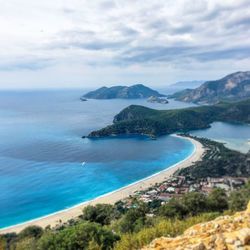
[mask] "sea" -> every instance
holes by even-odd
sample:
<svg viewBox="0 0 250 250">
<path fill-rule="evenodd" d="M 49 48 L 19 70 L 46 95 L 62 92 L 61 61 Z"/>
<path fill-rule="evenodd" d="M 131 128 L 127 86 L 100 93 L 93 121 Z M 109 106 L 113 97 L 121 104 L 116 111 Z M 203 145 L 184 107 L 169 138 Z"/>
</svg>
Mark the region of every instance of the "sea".
<svg viewBox="0 0 250 250">
<path fill-rule="evenodd" d="M 141 136 L 128 136 L 100 139 L 93 139 L 81 138 L 90 132 L 112 123 L 113 117 L 124 108 L 132 104 L 142 105 L 157 109 L 167 109 L 189 107 L 194 105 L 171 100 L 168 105 L 148 103 L 144 100 L 89 100 L 84 102 L 79 99 L 85 90 L 76 89 L 72 90 L 44 90 L 0 91 L 0 229 L 54 213 L 113 191 L 152 175 L 165 169 L 183 160 L 191 155 L 194 150 L 194 145 L 187 140 L 178 138 L 170 135 L 161 137 L 156 140 Z M 226 143 L 225 145 L 237 150 L 247 151 L 249 147 L 248 141 L 250 133 L 250 126 L 246 125 L 219 123 L 214 123 L 211 128 L 204 130 L 191 132 L 196 135 L 205 136 Z"/>
</svg>

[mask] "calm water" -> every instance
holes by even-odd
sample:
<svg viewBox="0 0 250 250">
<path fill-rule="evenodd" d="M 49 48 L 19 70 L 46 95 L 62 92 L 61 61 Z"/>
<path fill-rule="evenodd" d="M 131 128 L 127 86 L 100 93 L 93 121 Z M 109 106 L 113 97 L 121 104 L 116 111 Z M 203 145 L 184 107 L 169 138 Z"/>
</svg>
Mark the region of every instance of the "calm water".
<svg viewBox="0 0 250 250">
<path fill-rule="evenodd" d="M 0 92 L 0 99 L 0 227 L 4 227 L 46 215 L 96 197 L 134 182 L 158 172 L 190 155 L 194 146 L 188 141 L 169 136 L 163 137 L 158 140 L 154 141 L 142 137 L 93 140 L 81 139 L 82 135 L 88 134 L 91 130 L 100 128 L 111 123 L 113 116 L 123 108 L 131 104 L 140 104 L 158 108 L 176 108 L 190 105 L 172 101 L 169 105 L 150 104 L 143 100 L 128 101 L 124 100 L 111 100 L 103 101 L 91 100 L 87 102 L 78 101 L 82 91 L 43 91 L 41 92 Z M 88 163 L 84 167 L 80 164 L 84 161 Z"/>
<path fill-rule="evenodd" d="M 216 122 L 211 125 L 211 128 L 202 130 L 193 131 L 192 134 L 198 136 L 205 137 L 221 142 L 225 143 L 225 144 L 228 148 L 236 150 L 241 152 L 246 153 L 250 150 L 250 125 L 230 124 L 228 123 Z"/>
</svg>

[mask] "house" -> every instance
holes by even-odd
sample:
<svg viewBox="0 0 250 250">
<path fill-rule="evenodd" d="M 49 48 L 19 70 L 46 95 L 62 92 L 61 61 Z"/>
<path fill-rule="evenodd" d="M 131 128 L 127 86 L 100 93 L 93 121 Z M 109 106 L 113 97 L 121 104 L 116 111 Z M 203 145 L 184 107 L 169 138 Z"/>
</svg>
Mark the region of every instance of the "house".
<svg viewBox="0 0 250 250">
<path fill-rule="evenodd" d="M 170 193 L 174 193 L 175 191 L 175 187 L 168 187 L 166 191 Z"/>
</svg>

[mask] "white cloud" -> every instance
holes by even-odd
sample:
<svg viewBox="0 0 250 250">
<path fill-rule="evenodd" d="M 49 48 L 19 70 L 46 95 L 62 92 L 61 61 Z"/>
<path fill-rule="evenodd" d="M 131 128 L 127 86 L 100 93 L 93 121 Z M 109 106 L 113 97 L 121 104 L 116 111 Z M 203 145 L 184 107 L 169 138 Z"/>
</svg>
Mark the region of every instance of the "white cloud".
<svg viewBox="0 0 250 250">
<path fill-rule="evenodd" d="M 100 85 L 106 84 L 142 82 L 158 85 L 175 81 L 189 79 L 212 79 L 237 70 L 247 70 L 249 65 L 250 51 L 250 4 L 248 0 L 229 0 L 225 1 L 215 0 L 197 0 L 193 1 L 185 0 L 159 0 L 155 1 L 149 0 L 56 0 L 52 1 L 48 0 L 38 1 L 26 0 L 20 1 L 16 0 L 0 1 L 0 88 L 9 87 L 48 87 Z"/>
</svg>

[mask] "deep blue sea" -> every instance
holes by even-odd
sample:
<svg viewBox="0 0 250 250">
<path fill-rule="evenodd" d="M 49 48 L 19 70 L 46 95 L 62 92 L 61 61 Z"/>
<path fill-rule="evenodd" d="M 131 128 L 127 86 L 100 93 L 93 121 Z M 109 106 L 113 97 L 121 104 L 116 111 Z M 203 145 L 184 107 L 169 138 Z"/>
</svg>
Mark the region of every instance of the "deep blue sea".
<svg viewBox="0 0 250 250">
<path fill-rule="evenodd" d="M 191 106 L 189 104 L 173 101 L 166 105 L 158 104 L 150 104 L 143 100 L 90 100 L 82 103 L 78 98 L 85 92 L 81 90 L 51 90 L 49 91 L 8 91 L 0 92 L 0 228 L 20 223 L 58 211 L 115 190 L 156 173 L 182 160 L 190 155 L 194 149 L 192 144 L 188 141 L 171 136 L 164 136 L 156 140 L 151 140 L 145 137 L 129 137 L 92 140 L 80 138 L 92 131 L 111 123 L 114 115 L 130 104 L 138 104 L 160 109 L 180 108 Z M 250 133 L 250 127 L 219 123 L 215 123 L 210 129 L 196 132 L 225 142 L 230 136 L 223 136 L 226 127 L 230 129 L 227 135 L 235 134 L 237 140 L 248 140 Z M 82 162 L 86 162 L 86 166 L 82 167 Z"/>
<path fill-rule="evenodd" d="M 81 136 L 86 135 L 91 131 L 111 123 L 114 115 L 130 104 L 140 104 L 158 108 L 166 108 L 181 107 L 190 105 L 172 101 L 169 105 L 150 104 L 143 100 L 90 100 L 84 103 L 78 99 L 84 92 L 79 90 L 45 91 L 0 92 L 0 227 L 5 227 L 46 215 L 94 198 L 149 176 L 166 168 L 189 156 L 193 150 L 193 146 L 189 141 L 180 139 L 170 136 L 166 136 L 154 141 L 144 137 L 102 139 L 96 140 L 82 139 Z M 81 162 L 86 162 L 84 168 Z"/>
</svg>

